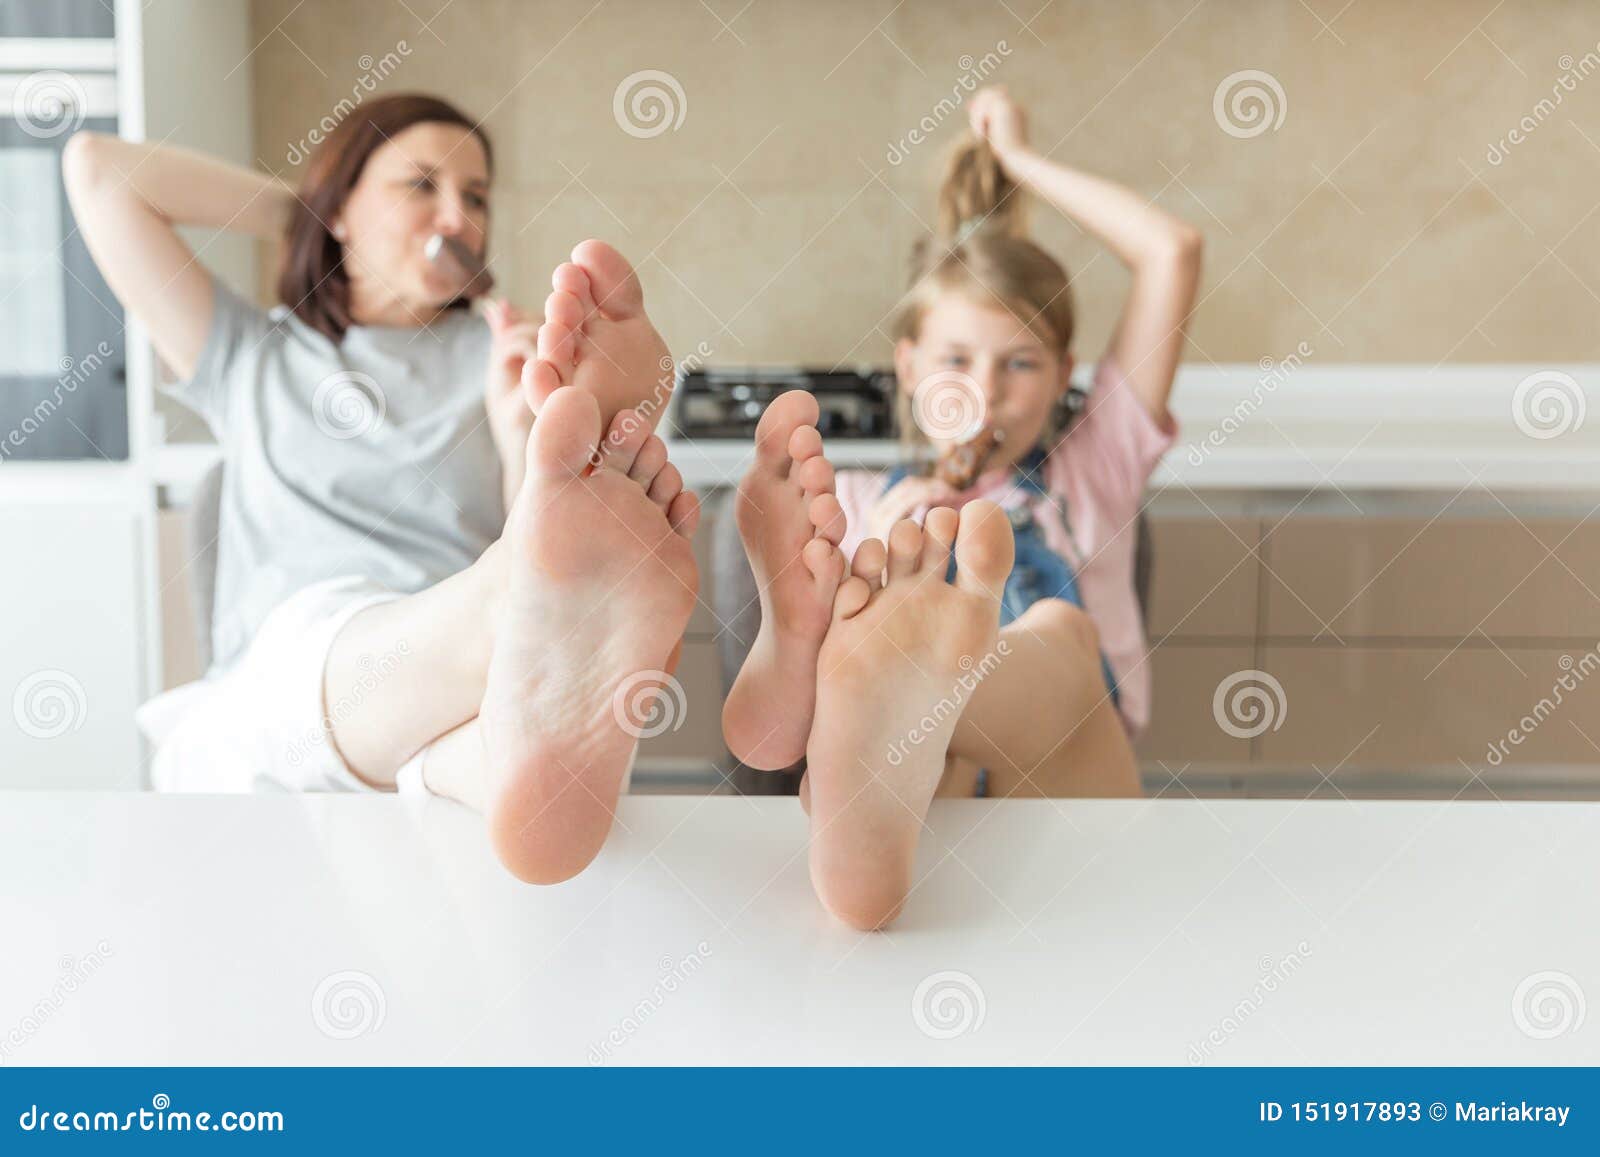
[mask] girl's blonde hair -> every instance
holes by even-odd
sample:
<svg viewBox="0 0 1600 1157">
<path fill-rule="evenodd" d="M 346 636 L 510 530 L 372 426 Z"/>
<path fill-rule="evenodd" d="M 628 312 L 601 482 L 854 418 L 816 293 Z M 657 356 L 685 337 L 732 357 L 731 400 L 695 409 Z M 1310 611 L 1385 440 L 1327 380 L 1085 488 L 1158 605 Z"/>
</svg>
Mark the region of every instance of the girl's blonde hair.
<svg viewBox="0 0 1600 1157">
<path fill-rule="evenodd" d="M 989 142 L 969 134 L 950 154 L 938 193 L 936 235 L 918 242 L 912 253 L 911 287 L 893 330 L 895 339 L 918 340 L 924 315 L 936 299 L 948 293 L 957 293 L 983 304 L 1001 307 L 1016 316 L 1052 353 L 1062 357 L 1069 349 L 1075 322 L 1069 276 L 1063 265 L 1026 236 L 1024 192 L 1005 173 Z M 901 430 L 916 436 L 904 390 L 897 390 Z"/>
</svg>

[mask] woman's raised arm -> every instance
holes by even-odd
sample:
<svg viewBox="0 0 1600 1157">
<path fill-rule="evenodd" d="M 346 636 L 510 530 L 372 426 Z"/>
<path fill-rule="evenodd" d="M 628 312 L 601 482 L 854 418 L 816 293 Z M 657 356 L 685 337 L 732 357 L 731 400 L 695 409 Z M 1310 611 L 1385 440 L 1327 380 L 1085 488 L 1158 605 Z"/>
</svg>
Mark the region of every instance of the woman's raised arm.
<svg viewBox="0 0 1600 1157">
<path fill-rule="evenodd" d="M 76 221 L 104 278 L 123 305 L 145 325 L 159 355 L 184 379 L 194 372 L 211 323 L 212 289 L 210 276 L 178 233 L 177 226 L 211 227 L 271 238 L 282 236 L 295 195 L 283 182 L 184 149 L 126 140 L 103 134 L 82 131 L 67 142 L 63 162 L 64 179 Z"/>
</svg>

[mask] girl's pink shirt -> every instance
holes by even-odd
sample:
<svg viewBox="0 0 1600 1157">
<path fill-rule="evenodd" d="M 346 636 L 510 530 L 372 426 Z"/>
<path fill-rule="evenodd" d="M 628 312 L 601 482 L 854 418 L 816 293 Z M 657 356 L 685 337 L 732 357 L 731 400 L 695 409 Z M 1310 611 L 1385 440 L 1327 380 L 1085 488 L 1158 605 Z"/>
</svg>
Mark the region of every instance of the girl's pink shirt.
<svg viewBox="0 0 1600 1157">
<path fill-rule="evenodd" d="M 1152 693 L 1149 647 L 1134 586 L 1135 546 L 1143 493 L 1152 472 L 1178 436 L 1174 419 L 1158 423 L 1134 394 L 1113 362 L 1108 359 L 1099 362 L 1085 410 L 1043 462 L 1039 479 L 1050 498 L 1017 485 L 1012 468 L 986 475 L 951 503 L 957 506 L 982 497 L 1009 508 L 1028 503 L 1049 547 L 1074 566 L 1085 609 L 1097 627 L 1103 649 L 1117 680 L 1121 716 L 1131 736 L 1137 736 L 1149 722 Z M 851 469 L 837 475 L 837 494 L 849 525 L 842 549 L 852 559 L 870 512 L 885 490 L 883 474 Z M 928 510 L 924 506 L 910 515 L 920 522 Z"/>
</svg>

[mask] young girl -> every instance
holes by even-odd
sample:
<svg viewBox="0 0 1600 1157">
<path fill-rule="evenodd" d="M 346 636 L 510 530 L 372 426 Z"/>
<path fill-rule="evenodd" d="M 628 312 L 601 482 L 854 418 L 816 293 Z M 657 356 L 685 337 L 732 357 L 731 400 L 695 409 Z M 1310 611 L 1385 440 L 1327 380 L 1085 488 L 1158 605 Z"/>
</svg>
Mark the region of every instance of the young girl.
<svg viewBox="0 0 1600 1157">
<path fill-rule="evenodd" d="M 896 469 L 887 476 L 852 470 L 833 475 L 817 440 L 804 430 L 787 449 L 793 463 L 762 467 L 762 455 L 779 460 L 799 403 L 771 408 L 757 437 L 759 462 L 742 487 L 747 550 L 762 590 L 762 632 L 722 714 L 729 749 L 750 767 L 786 767 L 805 751 L 812 802 L 819 784 L 819 735 L 839 728 L 821 709 L 832 678 L 826 650 L 859 651 L 875 640 L 840 643 L 851 616 L 819 613 L 817 592 L 855 605 L 894 585 L 897 557 L 948 558 L 955 511 L 991 555 L 1012 550 L 998 584 L 998 664 L 963 655 L 962 669 L 983 675 L 957 697 L 931 692 L 932 720 L 959 714 L 943 753 L 952 757 L 938 789 L 942 794 L 1139 795 L 1139 777 L 1129 742 L 1150 715 L 1149 651 L 1133 582 L 1134 542 L 1144 484 L 1177 433 L 1167 406 L 1200 273 L 1200 233 L 1122 187 L 1034 153 L 1020 107 L 1000 87 L 970 102 L 972 137 L 955 151 L 939 194 L 939 237 L 920 246 L 894 352 L 903 425 L 920 449 L 974 469 Z M 1023 235 L 1024 190 L 1045 200 L 1110 247 L 1134 278 L 1082 415 L 1066 422 L 1074 316 L 1067 269 Z M 922 625 L 908 630 L 904 610 L 888 635 L 906 628 L 872 683 L 854 692 L 854 713 L 894 714 L 894 704 L 870 705 L 923 675 L 898 652 L 923 635 L 956 634 L 963 625 L 924 609 Z M 802 495 L 809 523 L 783 538 L 773 511 L 784 509 L 783 484 Z M 895 746 L 868 779 L 904 784 L 905 746 Z M 866 923 L 898 906 L 892 881 L 857 912 Z M 832 843 L 841 825 L 820 829 L 813 814 L 814 839 Z M 923 803 L 897 792 L 917 825 Z M 831 889 L 812 851 L 824 900 Z M 803 545 L 806 567 L 786 565 Z M 807 669 L 816 670 L 814 698 L 805 686 Z M 863 578 L 869 594 L 842 590 Z M 981 537 L 978 524 L 1003 523 Z M 963 586 L 953 559 L 948 577 Z M 808 592 L 808 570 L 822 586 Z"/>
<path fill-rule="evenodd" d="M 833 474 L 812 431 L 788 432 L 812 407 L 773 404 L 757 436 L 757 463 L 741 487 L 746 544 L 762 593 L 762 631 L 724 709 L 729 750 L 751 767 L 783 767 L 806 755 L 814 879 L 825 904 L 852 924 L 876 927 L 893 918 L 909 887 L 910 862 L 929 796 L 943 794 L 1134 796 L 1141 791 L 1129 740 L 1150 717 L 1148 650 L 1133 582 L 1136 523 L 1147 478 L 1177 434 L 1167 404 L 1200 274 L 1201 235 L 1128 190 L 1032 152 L 1022 111 L 1003 89 L 987 89 L 969 106 L 973 137 L 957 149 L 940 191 L 939 237 L 916 253 L 916 275 L 898 326 L 895 356 L 904 426 L 946 457 L 958 449 L 981 461 L 976 477 L 951 481 L 910 469 Z M 1105 244 L 1132 272 L 1131 288 L 1082 414 L 1065 424 L 1074 318 L 1066 269 L 1022 234 L 1022 191 L 1031 191 Z M 803 500 L 805 525 L 781 532 L 786 486 Z M 925 772 L 910 766 L 938 748 Z"/>
<path fill-rule="evenodd" d="M 1002 87 L 980 91 L 969 108 L 973 137 L 954 154 L 940 192 L 939 224 L 944 240 L 918 246 L 914 285 L 898 324 L 896 354 L 903 431 L 950 453 L 950 424 L 972 414 L 972 425 L 1004 435 L 977 478 L 958 491 L 947 481 L 902 467 L 884 479 L 861 471 L 840 476 L 838 493 L 851 529 L 844 543 L 849 554 L 863 537 L 884 537 L 896 520 L 985 497 L 1006 508 L 1015 533 L 1016 563 L 1001 600 L 1003 627 L 1044 601 L 1059 599 L 1085 611 L 1099 637 L 1103 659 L 1080 674 L 1119 715 L 1129 737 L 1148 724 L 1152 694 L 1148 649 L 1133 583 L 1136 524 L 1147 479 L 1176 436 L 1167 406 L 1201 272 L 1201 234 L 1128 190 L 1030 151 L 1023 111 Z M 1023 233 L 1024 188 L 1049 203 L 1107 246 L 1133 277 L 1118 323 L 1097 365 L 1086 409 L 1075 421 L 1065 422 L 1074 320 L 1069 273 Z M 1099 786 L 1137 793 L 1129 745 L 1121 739 L 1081 754 L 1099 769 L 1085 772 Z M 1021 786 L 1003 769 L 991 769 L 1002 790 Z M 1048 795 L 1066 784 L 1034 783 Z"/>
</svg>

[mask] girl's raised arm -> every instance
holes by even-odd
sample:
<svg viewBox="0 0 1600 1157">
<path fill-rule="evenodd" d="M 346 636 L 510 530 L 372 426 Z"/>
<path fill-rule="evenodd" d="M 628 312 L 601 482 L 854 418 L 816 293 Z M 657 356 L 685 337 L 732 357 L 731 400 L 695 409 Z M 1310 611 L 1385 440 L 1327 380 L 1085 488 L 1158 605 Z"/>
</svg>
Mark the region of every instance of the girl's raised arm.
<svg viewBox="0 0 1600 1157">
<path fill-rule="evenodd" d="M 974 132 L 988 140 L 1009 177 L 1051 204 L 1107 246 L 1132 272 L 1132 285 L 1107 352 L 1153 418 L 1165 421 L 1168 399 L 1182 353 L 1185 326 L 1198 289 L 1203 240 L 1197 228 L 1153 206 L 1128 189 L 1107 180 L 1049 160 L 1029 148 L 1023 111 L 1003 88 L 987 88 L 976 94 L 968 110 Z"/>
<path fill-rule="evenodd" d="M 63 159 L 64 179 L 76 221 L 103 276 L 122 304 L 146 326 L 158 354 L 184 379 L 193 374 L 211 324 L 212 292 L 211 277 L 176 230 L 181 225 L 212 227 L 277 239 L 286 228 L 294 194 L 280 181 L 179 148 L 128 141 L 106 134 L 80 132 L 68 142 Z"/>
</svg>

